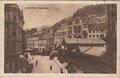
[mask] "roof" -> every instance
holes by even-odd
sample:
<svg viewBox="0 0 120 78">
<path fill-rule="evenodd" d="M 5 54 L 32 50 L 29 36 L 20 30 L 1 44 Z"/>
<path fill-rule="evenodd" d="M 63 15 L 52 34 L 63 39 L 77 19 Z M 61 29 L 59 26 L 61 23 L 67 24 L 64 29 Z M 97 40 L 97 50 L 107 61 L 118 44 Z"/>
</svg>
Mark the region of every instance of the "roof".
<svg viewBox="0 0 120 78">
<path fill-rule="evenodd" d="M 31 35 L 33 36 L 38 36 L 42 34 L 42 32 L 36 32 Z"/>
<path fill-rule="evenodd" d="M 90 47 L 87 46 L 83 46 L 85 47 L 79 47 L 80 51 L 83 53 L 96 56 L 100 56 L 103 55 L 106 50 L 106 48 L 105 47 L 101 47 L 93 46 L 95 47 L 88 46 Z"/>
<path fill-rule="evenodd" d="M 65 43 L 68 44 L 78 44 L 76 43 L 81 44 L 105 44 L 105 41 L 100 38 L 78 38 L 78 41 L 77 38 L 64 38 Z"/>
</svg>

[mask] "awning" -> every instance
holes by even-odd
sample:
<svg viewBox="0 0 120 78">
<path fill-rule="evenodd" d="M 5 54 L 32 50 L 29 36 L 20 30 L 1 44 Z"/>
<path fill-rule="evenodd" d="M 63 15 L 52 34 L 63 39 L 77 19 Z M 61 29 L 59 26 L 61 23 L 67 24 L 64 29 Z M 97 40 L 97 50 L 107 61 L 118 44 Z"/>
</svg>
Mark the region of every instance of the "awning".
<svg viewBox="0 0 120 78">
<path fill-rule="evenodd" d="M 83 53 L 96 56 L 101 56 L 103 53 L 104 52 L 106 51 L 106 47 L 94 46 L 95 47 L 91 46 L 84 46 L 82 47 L 83 46 L 79 47 L 80 52 Z"/>
</svg>

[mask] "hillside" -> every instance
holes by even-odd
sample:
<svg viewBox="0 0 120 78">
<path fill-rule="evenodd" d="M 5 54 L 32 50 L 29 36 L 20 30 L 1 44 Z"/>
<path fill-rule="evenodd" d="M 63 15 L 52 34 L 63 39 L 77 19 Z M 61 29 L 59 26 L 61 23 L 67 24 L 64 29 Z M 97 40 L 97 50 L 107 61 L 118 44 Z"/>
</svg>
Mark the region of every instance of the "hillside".
<svg viewBox="0 0 120 78">
<path fill-rule="evenodd" d="M 73 14 L 73 16 L 76 15 L 78 15 L 82 18 L 87 15 L 91 15 L 96 14 L 98 16 L 102 16 L 106 14 L 106 8 L 105 10 L 106 6 L 105 4 L 100 4 L 98 5 L 90 5 L 77 10 L 76 13 Z"/>
<path fill-rule="evenodd" d="M 55 31 L 62 25 L 60 24 L 66 23 L 70 23 L 68 22 L 74 20 L 75 16 L 79 16 L 81 20 L 84 20 L 86 16 L 90 15 L 94 15 L 95 13 L 95 15 L 100 17 L 104 15 L 106 15 L 106 5 L 104 4 L 100 4 L 96 5 L 90 5 L 77 10 L 74 14 L 73 12 L 73 15 L 71 17 L 65 18 L 64 18 L 52 26 L 52 27 L 54 30 Z"/>
</svg>

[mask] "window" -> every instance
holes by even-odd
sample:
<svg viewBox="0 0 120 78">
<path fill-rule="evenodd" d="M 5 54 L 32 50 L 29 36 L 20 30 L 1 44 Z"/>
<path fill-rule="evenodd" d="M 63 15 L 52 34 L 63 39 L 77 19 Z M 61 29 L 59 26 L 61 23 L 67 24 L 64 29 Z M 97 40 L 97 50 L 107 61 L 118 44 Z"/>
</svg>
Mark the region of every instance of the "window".
<svg viewBox="0 0 120 78">
<path fill-rule="evenodd" d="M 17 36 L 16 35 L 15 31 L 13 31 L 13 37 Z"/>
<path fill-rule="evenodd" d="M 98 37 L 99 37 L 99 35 L 95 35 Z"/>
<path fill-rule="evenodd" d="M 91 31 L 88 32 L 91 33 Z"/>
<path fill-rule="evenodd" d="M 15 50 L 16 46 L 16 43 L 14 41 L 12 44 L 12 50 Z"/>
<path fill-rule="evenodd" d="M 95 35 L 92 36 L 95 37 Z"/>
<path fill-rule="evenodd" d="M 74 34 L 74 38 L 78 38 L 75 36 Z"/>
<path fill-rule="evenodd" d="M 16 17 L 17 16 L 13 15 L 13 22 L 16 22 Z"/>
<path fill-rule="evenodd" d="M 68 28 L 71 29 L 71 27 Z"/>
<path fill-rule="evenodd" d="M 13 34 L 12 32 L 13 37 L 16 37 L 16 29 L 13 29 Z"/>
<path fill-rule="evenodd" d="M 112 4 L 112 8 L 116 8 L 116 5 L 114 4 Z"/>
<path fill-rule="evenodd" d="M 91 35 L 88 36 L 91 37 Z"/>
<path fill-rule="evenodd" d="M 112 30 L 114 33 L 115 29 L 115 21 L 112 21 Z"/>
<path fill-rule="evenodd" d="M 22 44 L 21 43 L 19 44 L 20 48 L 22 48 Z"/>
<path fill-rule="evenodd" d="M 8 14 L 8 21 L 10 21 L 10 14 Z"/>
<path fill-rule="evenodd" d="M 77 20 L 74 22 L 78 24 L 79 22 L 79 20 Z"/>
<path fill-rule="evenodd" d="M 69 38 L 72 38 L 70 35 Z"/>
</svg>

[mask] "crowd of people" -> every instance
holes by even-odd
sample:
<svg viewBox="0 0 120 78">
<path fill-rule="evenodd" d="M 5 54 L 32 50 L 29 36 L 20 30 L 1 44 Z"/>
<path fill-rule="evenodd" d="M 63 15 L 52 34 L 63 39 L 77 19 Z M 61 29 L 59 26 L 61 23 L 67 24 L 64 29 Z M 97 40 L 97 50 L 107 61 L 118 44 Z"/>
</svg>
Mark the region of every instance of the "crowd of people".
<svg viewBox="0 0 120 78">
<path fill-rule="evenodd" d="M 23 73 L 31 73 L 33 68 L 33 62 L 32 64 L 33 57 L 33 55 L 28 54 L 30 53 L 25 53 L 23 56 L 23 58 L 21 58 L 21 62 L 20 65 L 21 63 L 19 70 Z M 31 55 L 32 57 L 30 57 Z"/>
</svg>

